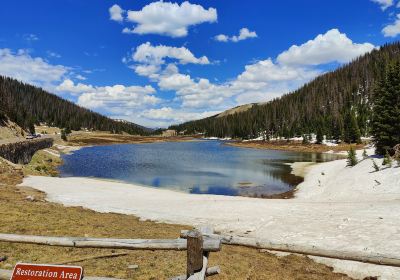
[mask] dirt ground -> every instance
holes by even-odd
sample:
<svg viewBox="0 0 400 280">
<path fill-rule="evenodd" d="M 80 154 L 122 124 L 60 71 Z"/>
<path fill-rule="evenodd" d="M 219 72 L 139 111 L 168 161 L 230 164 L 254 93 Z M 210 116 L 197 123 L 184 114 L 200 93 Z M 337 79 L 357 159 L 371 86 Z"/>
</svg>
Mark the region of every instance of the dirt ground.
<svg viewBox="0 0 400 280">
<path fill-rule="evenodd" d="M 31 165 L 27 166 L 22 169 L 13 167 L 0 160 L 0 211 L 1 215 L 0 232 L 5 233 L 44 235 L 55 236 L 76 236 L 126 238 L 179 238 L 180 230 L 190 228 L 183 225 L 173 225 L 148 221 L 140 221 L 135 216 L 109 213 L 99 213 L 79 207 L 64 207 L 58 204 L 46 202 L 44 194 L 28 188 L 20 188 L 15 186 L 22 181 L 24 174 L 51 173 L 52 168 L 36 170 L 36 166 L 47 164 L 52 156 L 47 153 L 41 153 L 33 159 Z M 0 255 L 9 257 L 5 262 L 0 262 L 0 268 L 11 269 L 18 262 L 26 262 L 56 264 L 63 263 L 84 266 L 86 276 L 98 276 L 127 278 L 127 265 L 136 264 L 140 267 L 136 272 L 133 279 L 165 279 L 185 273 L 186 257 L 185 252 L 167 251 L 135 251 L 100 249 L 89 249 L 68 248 L 0 242 Z M 217 253 L 211 253 L 210 266 L 221 265 L 221 274 L 210 279 L 326 279 L 352 279 L 344 275 L 333 273 L 332 268 L 316 263 L 309 258 L 294 255 L 280 257 L 267 253 L 262 253 L 256 249 L 237 246 L 223 246 L 222 251 Z M 94 260 L 76 261 L 83 258 L 103 255 L 127 251 L 128 255 Z"/>
<path fill-rule="evenodd" d="M 300 141 L 292 141 L 288 142 L 284 140 L 282 141 L 259 141 L 237 142 L 228 142 L 227 145 L 250 148 L 264 149 L 277 150 L 293 151 L 300 152 L 312 152 L 319 153 L 331 151 L 337 152 L 346 151 L 350 150 L 350 144 L 340 144 L 336 146 L 330 146 L 318 144 L 304 144 Z M 361 144 L 352 144 L 353 148 L 358 149 L 363 149 L 367 143 L 363 143 Z"/>
</svg>

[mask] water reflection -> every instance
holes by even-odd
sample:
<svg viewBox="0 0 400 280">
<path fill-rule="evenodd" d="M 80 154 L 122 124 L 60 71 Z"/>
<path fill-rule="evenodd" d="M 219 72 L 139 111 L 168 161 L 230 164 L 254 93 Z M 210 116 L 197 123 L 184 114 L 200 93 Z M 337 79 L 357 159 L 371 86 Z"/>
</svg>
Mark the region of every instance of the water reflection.
<svg viewBox="0 0 400 280">
<path fill-rule="evenodd" d="M 93 177 L 112 179 L 160 188 L 168 188 L 198 194 L 206 194 L 256 196 L 262 196 L 286 192 L 302 181 L 302 178 L 291 174 L 291 169 L 288 163 L 300 161 L 321 162 L 334 159 L 335 155 L 249 149 L 223 145 L 218 141 L 200 141 L 196 142 L 170 143 L 136 144 L 101 146 L 84 148 L 70 155 L 63 156 L 64 165 L 59 168 L 62 177 L 72 176 Z"/>
</svg>

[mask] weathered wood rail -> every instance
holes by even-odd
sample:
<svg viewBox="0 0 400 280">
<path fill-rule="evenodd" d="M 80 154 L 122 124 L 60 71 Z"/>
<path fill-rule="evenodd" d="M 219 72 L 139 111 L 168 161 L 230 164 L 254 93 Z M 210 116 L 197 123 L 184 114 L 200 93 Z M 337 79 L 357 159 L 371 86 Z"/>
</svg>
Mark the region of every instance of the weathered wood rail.
<svg viewBox="0 0 400 280">
<path fill-rule="evenodd" d="M 219 266 L 208 268 L 208 257 L 211 252 L 216 252 L 221 250 L 221 240 L 208 237 L 203 238 L 203 234 L 211 234 L 214 232 L 207 227 L 202 230 L 198 230 L 188 231 L 185 239 L 181 238 L 175 239 L 121 239 L 99 238 L 75 237 L 61 237 L 41 236 L 27 235 L 5 234 L 0 233 L 0 242 L 4 242 L 32 244 L 51 246 L 71 247 L 78 248 L 102 248 L 115 249 L 138 250 L 174 250 L 178 251 L 187 250 L 187 271 L 186 275 L 180 275 L 171 279 L 178 280 L 185 279 L 192 280 L 202 280 L 209 276 L 215 275 L 220 273 Z M 5 279 L 11 279 L 10 271 L 0 270 L 0 280 Z M 104 280 L 107 278 L 87 278 L 85 280 Z"/>
<path fill-rule="evenodd" d="M 290 244 L 278 244 L 264 241 L 260 242 L 255 238 L 251 238 L 231 236 L 224 236 L 212 233 L 205 233 L 203 237 L 221 240 L 221 244 L 232 245 L 238 245 L 261 249 L 267 251 L 276 251 L 307 255 L 321 257 L 344 260 L 354 261 L 379 265 L 398 267 L 400 267 L 400 259 L 398 256 L 394 256 L 377 254 L 373 254 L 369 252 L 340 251 L 336 250 L 331 250 L 320 248 L 313 246 L 305 246 Z M 187 230 L 181 230 L 181 238 L 186 238 L 189 233 Z"/>
<path fill-rule="evenodd" d="M 86 248 L 102 248 L 117 249 L 140 250 L 187 250 L 187 240 L 179 238 L 177 239 L 120 239 L 98 238 L 74 237 L 58 237 L 42 236 L 26 235 L 4 234 L 0 234 L 0 241 L 18 243 L 36 244 L 40 245 L 57 246 L 67 247 Z M 213 252 L 219 251 L 221 248 L 221 243 L 219 239 L 206 238 L 203 243 L 203 247 L 204 251 Z"/>
</svg>

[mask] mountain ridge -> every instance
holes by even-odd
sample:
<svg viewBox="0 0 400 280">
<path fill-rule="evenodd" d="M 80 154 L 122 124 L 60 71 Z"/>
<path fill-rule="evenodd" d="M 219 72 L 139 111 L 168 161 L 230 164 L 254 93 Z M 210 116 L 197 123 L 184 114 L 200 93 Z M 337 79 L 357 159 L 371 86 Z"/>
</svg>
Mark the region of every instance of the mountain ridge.
<svg viewBox="0 0 400 280">
<path fill-rule="evenodd" d="M 38 87 L 18 81 L 18 80 L 0 75 L 0 126 L 8 119 L 17 124 L 24 129 L 32 131 L 33 126 L 41 122 L 54 126 L 76 130 L 83 128 L 94 130 L 98 130 L 109 131 L 113 133 L 124 133 L 146 135 L 153 130 L 130 122 L 120 122 L 75 104 L 54 94 L 48 92 Z"/>
<path fill-rule="evenodd" d="M 216 117 L 221 114 L 172 126 L 170 128 L 186 134 L 203 133 L 207 136 L 239 138 L 256 138 L 265 132 L 266 137 L 284 137 L 288 138 L 293 136 L 319 132 L 325 134 L 328 138 L 344 140 L 351 119 L 355 117 L 361 134 L 366 136 L 370 134 L 370 122 L 372 115 L 371 110 L 375 84 L 382 78 L 388 65 L 400 60 L 400 43 L 396 42 L 383 46 L 355 59 L 351 62 L 335 70 L 321 75 L 294 91 L 265 103 L 254 104 L 250 109 L 240 112 Z"/>
</svg>

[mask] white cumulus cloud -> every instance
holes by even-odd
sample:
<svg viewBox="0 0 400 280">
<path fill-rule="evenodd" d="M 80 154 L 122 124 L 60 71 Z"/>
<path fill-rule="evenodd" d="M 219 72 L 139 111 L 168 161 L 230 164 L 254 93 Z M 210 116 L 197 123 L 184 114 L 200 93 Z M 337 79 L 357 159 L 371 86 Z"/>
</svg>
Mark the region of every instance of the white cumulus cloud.
<svg viewBox="0 0 400 280">
<path fill-rule="evenodd" d="M 137 47 L 136 51 L 132 55 L 133 60 L 137 62 L 158 65 L 165 64 L 165 58 L 176 59 L 181 64 L 186 64 L 190 63 L 195 64 L 209 64 L 210 62 L 206 56 L 196 58 L 191 51 L 184 47 L 174 47 L 162 45 L 153 46 L 148 42 Z"/>
<path fill-rule="evenodd" d="M 288 50 L 282 53 L 278 56 L 277 61 L 282 64 L 303 65 L 318 65 L 333 62 L 346 63 L 357 57 L 373 50 L 375 46 L 369 43 L 358 44 L 353 42 L 344 33 L 340 33 L 339 29 L 332 29 L 324 34 L 320 34 L 315 38 L 299 46 L 295 45 L 291 46 Z"/>
<path fill-rule="evenodd" d="M 400 34 L 400 14 L 397 14 L 397 18 L 393 24 L 390 24 L 386 26 L 382 29 L 382 33 L 383 33 L 385 37 L 395 37 Z"/>
<path fill-rule="evenodd" d="M 155 89 L 150 86 L 135 86 L 113 85 L 114 86 L 96 87 L 92 87 L 87 91 L 82 90 L 77 102 L 80 105 L 92 109 L 100 109 L 105 110 L 109 114 L 127 114 L 132 113 L 133 110 L 143 110 L 160 102 L 159 98 L 155 96 Z M 75 85 L 76 91 L 80 91 L 79 87 L 83 86 L 78 84 L 79 85 Z"/>
<path fill-rule="evenodd" d="M 235 35 L 230 37 L 229 36 L 224 34 L 220 34 L 214 37 L 215 40 L 221 42 L 229 42 L 227 41 L 237 42 L 251 38 L 256 38 L 258 37 L 255 31 L 251 31 L 247 28 L 243 28 L 239 30 L 239 35 Z"/>
<path fill-rule="evenodd" d="M 158 79 L 163 69 L 162 65 L 166 64 L 168 60 L 172 60 L 176 63 L 183 64 L 201 64 L 199 65 L 211 64 L 207 56 L 197 57 L 188 49 L 184 47 L 174 47 L 162 45 L 154 46 L 147 42 L 137 47 L 133 53 L 127 58 L 122 59 L 126 63 L 134 62 L 136 64 L 130 66 L 138 75 L 148 77 L 153 80 Z M 168 71 L 168 73 L 177 72 L 175 65 L 170 63 L 164 71 Z"/>
<path fill-rule="evenodd" d="M 114 21 L 121 22 L 123 21 L 123 16 L 125 12 L 119 5 L 116 4 L 109 8 L 110 19 Z"/>
<path fill-rule="evenodd" d="M 207 22 L 212 23 L 217 21 L 217 10 L 213 8 L 204 9 L 201 5 L 193 4 L 187 1 L 180 4 L 175 3 L 161 1 L 153 2 L 145 6 L 141 10 L 135 11 L 129 10 L 127 13 L 127 21 L 137 24 L 131 29 L 125 28 L 123 33 L 148 34 L 156 34 L 165 35 L 173 37 L 183 37 L 187 36 L 189 27 L 192 26 Z"/>
<path fill-rule="evenodd" d="M 76 84 L 70 79 L 66 79 L 60 84 L 56 87 L 56 90 L 60 92 L 64 92 L 69 93 L 73 95 L 80 94 L 86 92 L 93 91 L 94 89 L 94 87 L 93 86 L 80 83 Z"/>
<path fill-rule="evenodd" d="M 67 67 L 60 65 L 52 65 L 45 60 L 39 57 L 33 57 L 25 50 L 18 50 L 16 53 L 9 49 L 0 49 L 0 75 L 8 76 L 24 82 L 48 88 L 54 83 L 59 81 L 67 74 L 70 69 Z"/>
<path fill-rule="evenodd" d="M 151 120 L 162 121 L 169 123 L 169 124 L 174 123 L 180 123 L 191 120 L 195 119 L 199 119 L 211 116 L 216 114 L 219 112 L 215 111 L 194 112 L 188 111 L 178 111 L 171 107 L 163 107 L 158 109 L 150 109 L 145 111 L 141 113 L 141 117 L 144 117 Z"/>
</svg>

